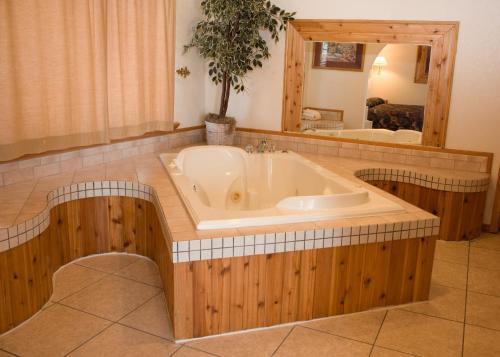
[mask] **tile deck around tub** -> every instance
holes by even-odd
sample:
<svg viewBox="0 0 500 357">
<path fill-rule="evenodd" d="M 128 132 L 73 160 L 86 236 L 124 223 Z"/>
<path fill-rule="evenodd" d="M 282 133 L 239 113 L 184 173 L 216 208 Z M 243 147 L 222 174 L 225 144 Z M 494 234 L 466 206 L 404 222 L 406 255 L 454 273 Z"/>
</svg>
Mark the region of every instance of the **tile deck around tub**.
<svg viewBox="0 0 500 357">
<path fill-rule="evenodd" d="M 121 196 L 141 198 L 153 203 L 157 209 L 165 235 L 169 240 L 173 262 L 180 262 L 313 249 L 438 235 L 440 219 L 385 192 L 377 191 L 381 195 L 396 201 L 404 207 L 407 212 L 401 213 L 327 221 L 221 230 L 197 231 L 156 153 L 149 153 L 126 160 L 117 161 L 47 177 L 23 186 L 30 194 L 20 194 L 19 190 L 12 190 L 14 197 L 9 196 L 10 185 L 0 188 L 0 197 L 6 197 L 13 203 L 19 196 L 18 211 L 9 216 L 0 214 L 0 252 L 16 247 L 44 231 L 50 223 L 50 209 L 59 204 L 77 199 L 106 196 Z M 487 189 L 488 175 L 460 172 L 453 172 L 456 181 L 448 181 L 451 173 L 445 170 L 427 170 L 417 167 L 402 166 L 399 170 L 387 167 L 386 163 L 345 159 L 310 154 L 305 156 L 332 170 L 356 180 L 355 175 L 365 180 L 379 180 L 396 179 L 432 188 L 437 184 L 438 189 L 467 192 L 483 191 Z M 368 188 L 373 186 L 359 181 Z"/>
</svg>

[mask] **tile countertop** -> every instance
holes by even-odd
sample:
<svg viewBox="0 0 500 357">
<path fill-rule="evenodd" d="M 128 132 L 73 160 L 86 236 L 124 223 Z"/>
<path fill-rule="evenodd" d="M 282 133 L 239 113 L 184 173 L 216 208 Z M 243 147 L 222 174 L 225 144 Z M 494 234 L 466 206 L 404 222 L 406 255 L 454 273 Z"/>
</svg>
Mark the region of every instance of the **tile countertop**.
<svg viewBox="0 0 500 357">
<path fill-rule="evenodd" d="M 23 224 L 44 210 L 47 205 L 47 195 L 55 189 L 77 183 L 106 181 L 111 180 L 140 183 L 153 188 L 164 215 L 166 224 L 174 242 L 219 237 L 231 237 L 283 232 L 323 229 L 332 229 L 338 227 L 384 224 L 415 220 L 433 220 L 434 216 L 392 195 L 361 181 L 364 186 L 402 205 L 406 212 L 396 214 L 392 213 L 369 217 L 360 217 L 326 221 L 234 229 L 197 231 L 194 226 L 175 188 L 158 157 L 159 153 L 152 153 L 137 156 L 127 159 L 84 168 L 73 171 L 16 184 L 8 185 L 0 188 L 0 229 Z M 490 174 L 446 170 L 373 161 L 349 159 L 316 154 L 300 154 L 305 157 L 343 176 L 357 180 L 354 175 L 359 175 L 360 170 L 373 169 L 388 169 L 415 173 L 441 180 L 462 180 L 478 184 L 478 191 L 486 190 Z M 183 148 L 176 148 L 169 152 L 177 152 Z"/>
</svg>

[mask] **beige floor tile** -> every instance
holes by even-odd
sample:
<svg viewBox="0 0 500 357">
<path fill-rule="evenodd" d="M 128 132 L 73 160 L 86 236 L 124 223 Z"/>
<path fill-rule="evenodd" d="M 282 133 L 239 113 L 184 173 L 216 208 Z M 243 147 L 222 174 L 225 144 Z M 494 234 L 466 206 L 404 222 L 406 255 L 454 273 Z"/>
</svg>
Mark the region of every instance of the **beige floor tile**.
<svg viewBox="0 0 500 357">
<path fill-rule="evenodd" d="M 373 311 L 350 314 L 314 321 L 303 324 L 305 326 L 343 337 L 345 337 L 372 344 L 375 340 L 385 315 L 387 311 L 381 310 Z"/>
<path fill-rule="evenodd" d="M 474 267 L 470 267 L 468 275 L 468 290 L 470 291 L 482 293 L 491 295 L 500 296 L 500 271 L 494 270 L 483 269 Z"/>
<path fill-rule="evenodd" d="M 464 357 L 493 357 L 500 356 L 500 331 L 496 331 L 475 326 L 465 325 L 464 348 Z"/>
<path fill-rule="evenodd" d="M 435 259 L 452 263 L 466 265 L 468 260 L 469 242 L 451 242 L 447 241 L 437 240 L 436 242 Z"/>
<path fill-rule="evenodd" d="M 42 312 L 23 326 L 0 338 L 0 348 L 22 356 L 58 356 L 66 354 L 101 331 L 109 325 L 109 322 L 87 314 L 56 304 Z"/>
<path fill-rule="evenodd" d="M 470 324 L 491 328 L 500 330 L 500 297 L 491 296 L 472 292 L 468 292 L 467 299 L 466 322 Z"/>
<path fill-rule="evenodd" d="M 415 356 L 410 354 L 409 354 L 384 348 L 376 346 L 374 346 L 374 347 L 371 354 L 370 353 L 370 357 L 402 357 Z"/>
<path fill-rule="evenodd" d="M 500 251 L 475 247 L 471 247 L 470 252 L 470 267 L 475 267 L 488 269 L 493 270 L 500 270 Z"/>
<path fill-rule="evenodd" d="M 385 347 L 403 352 L 424 356 L 460 356 L 461 352 L 462 344 L 463 324 L 460 323 L 400 310 L 390 310 L 387 315 L 376 342 L 377 346 Z"/>
<path fill-rule="evenodd" d="M 127 266 L 141 259 L 140 257 L 134 255 L 122 254 L 106 254 L 102 255 L 98 255 L 90 257 L 77 261 L 76 264 L 88 267 L 105 272 L 110 273 L 114 273 Z"/>
<path fill-rule="evenodd" d="M 249 356 L 270 356 L 284 339 L 291 329 L 291 327 L 285 327 L 281 328 L 276 328 L 265 330 L 218 337 L 193 341 L 186 344 L 197 349 L 225 357 L 234 356 L 242 357 Z"/>
<path fill-rule="evenodd" d="M 54 279 L 54 290 L 50 300 L 54 301 L 58 301 L 98 281 L 106 275 L 105 273 L 74 264 L 71 264 L 64 267 L 55 274 Z"/>
<path fill-rule="evenodd" d="M 494 234 L 487 233 L 483 234 L 478 238 L 471 241 L 471 247 L 483 248 L 487 249 L 500 250 L 500 234 Z"/>
<path fill-rule="evenodd" d="M 452 288 L 440 285 L 434 284 L 431 287 L 429 300 L 425 302 L 421 302 L 401 307 L 401 309 L 421 313 L 428 315 L 452 320 L 462 322 L 464 321 L 465 311 L 466 291 L 461 289 Z"/>
<path fill-rule="evenodd" d="M 178 346 L 171 342 L 165 340 L 121 325 L 115 324 L 70 354 L 70 356 L 122 356 L 168 356 L 176 350 Z"/>
<path fill-rule="evenodd" d="M 41 309 L 44 310 L 52 306 L 53 304 L 54 306 L 54 302 L 53 302 L 49 300 Z"/>
<path fill-rule="evenodd" d="M 204 357 L 217 356 L 212 354 L 211 354 L 201 351 L 191 348 L 187 346 L 183 346 L 176 352 L 175 353 L 174 357 Z"/>
<path fill-rule="evenodd" d="M 157 265 L 153 261 L 143 258 L 119 270 L 116 274 L 123 277 L 141 282 L 162 288 L 162 283 Z"/>
<path fill-rule="evenodd" d="M 441 261 L 434 261 L 432 275 L 432 283 L 461 289 L 466 289 L 467 273 L 467 266 L 463 265 L 457 264 Z"/>
<path fill-rule="evenodd" d="M 161 291 L 161 289 L 112 275 L 108 276 L 96 283 L 62 300 L 61 303 L 75 308 L 113 321 L 117 321 L 136 308 Z"/>
<path fill-rule="evenodd" d="M 317 357 L 326 356 L 347 356 L 351 357 L 360 356 L 369 356 L 372 346 L 368 344 L 340 337 L 298 326 L 296 326 L 278 350 L 274 356 L 280 357 L 303 356 L 313 356 Z"/>
<path fill-rule="evenodd" d="M 163 338 L 169 339 L 173 339 L 173 335 L 170 317 L 167 310 L 165 295 L 161 292 L 161 293 L 136 310 L 131 313 L 121 320 L 120 323 Z"/>
</svg>

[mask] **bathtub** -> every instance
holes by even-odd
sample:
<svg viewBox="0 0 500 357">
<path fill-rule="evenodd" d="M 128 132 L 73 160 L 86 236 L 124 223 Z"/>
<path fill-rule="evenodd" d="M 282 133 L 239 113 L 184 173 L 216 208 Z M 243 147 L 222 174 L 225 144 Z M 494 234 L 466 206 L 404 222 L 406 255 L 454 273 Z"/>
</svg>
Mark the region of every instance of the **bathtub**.
<svg viewBox="0 0 500 357">
<path fill-rule="evenodd" d="M 384 129 L 352 129 L 340 130 L 318 129 L 310 129 L 303 131 L 305 134 L 329 136 L 344 138 L 382 142 L 398 143 L 418 145 L 421 144 L 422 137 L 422 133 L 414 130 L 410 130 L 402 129 L 395 131 Z"/>
<path fill-rule="evenodd" d="M 178 191 L 198 230 L 230 228 L 326 220 L 331 220 L 339 218 L 375 215 L 386 212 L 403 211 L 402 207 L 396 203 L 368 190 L 355 179 L 349 180 L 333 173 L 293 152 L 259 153 L 249 154 L 237 147 L 221 146 L 199 146 L 185 149 L 177 154 L 161 154 L 160 158 Z"/>
</svg>

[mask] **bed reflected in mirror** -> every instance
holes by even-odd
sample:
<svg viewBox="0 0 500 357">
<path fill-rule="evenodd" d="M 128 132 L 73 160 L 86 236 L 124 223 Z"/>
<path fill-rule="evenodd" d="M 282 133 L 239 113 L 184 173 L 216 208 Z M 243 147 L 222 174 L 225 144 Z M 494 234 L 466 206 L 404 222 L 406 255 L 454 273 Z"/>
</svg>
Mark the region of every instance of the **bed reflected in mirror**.
<svg viewBox="0 0 500 357">
<path fill-rule="evenodd" d="M 422 131 L 425 118 L 424 113 L 428 86 L 427 81 L 429 66 L 431 47 L 413 44 L 351 43 L 305 41 L 304 78 L 301 115 L 299 131 L 305 134 L 394 143 L 402 143 L 416 145 L 422 143 Z"/>
</svg>

